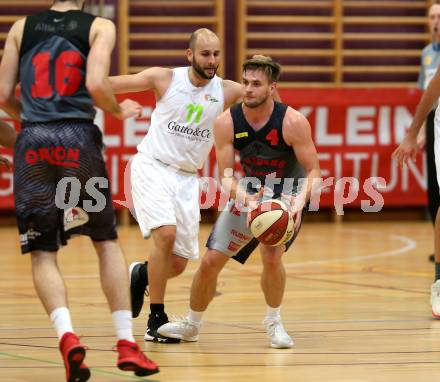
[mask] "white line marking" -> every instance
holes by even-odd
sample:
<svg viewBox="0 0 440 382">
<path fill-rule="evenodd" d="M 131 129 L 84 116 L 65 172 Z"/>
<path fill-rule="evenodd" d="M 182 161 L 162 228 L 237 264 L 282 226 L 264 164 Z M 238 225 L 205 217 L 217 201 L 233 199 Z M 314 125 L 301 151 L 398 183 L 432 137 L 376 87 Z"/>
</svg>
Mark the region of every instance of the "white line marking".
<svg viewBox="0 0 440 382">
<path fill-rule="evenodd" d="M 410 251 L 417 247 L 416 241 L 405 236 L 385 233 L 377 231 L 373 231 L 361 229 L 343 229 L 346 231 L 361 232 L 364 236 L 365 234 L 378 235 L 385 235 L 390 240 L 398 241 L 404 244 L 402 247 L 382 252 L 366 255 L 325 260 L 307 261 L 302 262 L 285 264 L 285 268 L 292 268 L 312 265 L 321 264 L 326 264 L 340 262 L 351 262 L 368 260 L 376 258 L 381 258 L 398 256 Z M 250 266 L 246 266 L 246 270 L 261 269 L 261 265 Z"/>
</svg>

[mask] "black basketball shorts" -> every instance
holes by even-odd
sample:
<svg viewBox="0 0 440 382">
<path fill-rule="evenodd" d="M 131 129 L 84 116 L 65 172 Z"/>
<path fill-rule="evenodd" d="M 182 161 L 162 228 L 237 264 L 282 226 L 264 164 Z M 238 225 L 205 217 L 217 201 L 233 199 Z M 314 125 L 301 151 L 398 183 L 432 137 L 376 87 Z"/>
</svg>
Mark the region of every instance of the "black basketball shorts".
<svg viewBox="0 0 440 382">
<path fill-rule="evenodd" d="M 37 250 L 57 251 L 61 245 L 66 245 L 68 239 L 74 235 L 88 235 L 95 241 L 113 240 L 117 238 L 115 216 L 107 173 L 102 154 L 103 145 L 101 132 L 91 121 L 81 120 L 65 120 L 46 123 L 23 123 L 22 131 L 18 136 L 14 151 L 14 197 L 22 254 Z"/>
</svg>

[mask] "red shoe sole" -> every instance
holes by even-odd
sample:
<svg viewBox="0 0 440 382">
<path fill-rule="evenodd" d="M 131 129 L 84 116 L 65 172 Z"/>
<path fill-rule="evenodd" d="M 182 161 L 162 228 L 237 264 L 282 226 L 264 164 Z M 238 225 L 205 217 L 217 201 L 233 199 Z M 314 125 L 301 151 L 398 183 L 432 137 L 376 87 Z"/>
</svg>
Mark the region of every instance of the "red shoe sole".
<svg viewBox="0 0 440 382">
<path fill-rule="evenodd" d="M 128 362 L 123 362 L 118 364 L 118 368 L 123 371 L 130 371 L 134 372 L 136 376 L 147 376 L 155 374 L 159 372 L 159 368 L 152 369 L 148 369 L 140 367 L 135 363 L 127 361 Z"/>
<path fill-rule="evenodd" d="M 66 382 L 85 382 L 91 377 L 90 370 L 86 367 L 81 367 L 83 361 L 85 357 L 85 351 L 84 347 L 81 346 L 74 348 L 70 351 L 68 355 L 69 373 L 69 377 Z"/>
</svg>

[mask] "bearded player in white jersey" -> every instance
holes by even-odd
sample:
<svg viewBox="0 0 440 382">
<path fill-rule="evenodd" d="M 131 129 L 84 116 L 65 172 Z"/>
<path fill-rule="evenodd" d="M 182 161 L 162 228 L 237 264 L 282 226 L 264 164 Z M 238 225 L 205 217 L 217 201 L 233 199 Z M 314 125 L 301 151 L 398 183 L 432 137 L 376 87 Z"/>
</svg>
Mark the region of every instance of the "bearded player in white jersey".
<svg viewBox="0 0 440 382">
<path fill-rule="evenodd" d="M 151 89 L 155 93 L 156 107 L 152 114 L 148 134 L 138 146 L 138 151 L 133 160 L 131 168 L 132 193 L 136 217 L 144 237 L 153 236 L 153 249 L 147 262 L 130 264 L 131 294 L 133 317 L 137 317 L 141 311 L 147 284 L 149 288 L 150 313 L 144 339 L 148 341 L 167 342 L 180 342 L 159 335 L 156 330 L 168 321 L 164 308 L 164 301 L 167 279 L 183 273 L 189 259 L 197 259 L 199 255 L 198 238 L 200 213 L 199 204 L 199 186 L 197 174 L 212 148 L 213 142 L 213 125 L 215 118 L 232 105 L 241 100 L 243 91 L 240 84 L 215 76 L 220 62 L 221 44 L 216 34 L 207 29 L 199 29 L 192 34 L 186 54 L 191 66 L 172 69 L 153 67 L 136 74 L 110 77 L 114 93 L 135 92 Z"/>
</svg>

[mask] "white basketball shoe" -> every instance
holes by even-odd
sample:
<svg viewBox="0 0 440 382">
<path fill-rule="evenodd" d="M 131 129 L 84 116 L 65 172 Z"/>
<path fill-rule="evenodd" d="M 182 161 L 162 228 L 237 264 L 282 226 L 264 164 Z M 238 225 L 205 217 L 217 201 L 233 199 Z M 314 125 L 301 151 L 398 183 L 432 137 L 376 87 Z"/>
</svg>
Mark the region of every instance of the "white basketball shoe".
<svg viewBox="0 0 440 382">
<path fill-rule="evenodd" d="M 291 348 L 294 343 L 292 339 L 289 335 L 285 330 L 282 324 L 280 316 L 275 319 L 271 320 L 266 319 L 262 322 L 266 329 L 268 338 L 270 339 L 272 348 L 284 349 Z"/>
<path fill-rule="evenodd" d="M 436 282 L 432 284 L 431 289 L 431 299 L 432 313 L 435 318 L 440 319 L 440 280 L 437 280 Z"/>
<path fill-rule="evenodd" d="M 158 333 L 163 336 L 183 340 L 181 341 L 194 342 L 198 341 L 198 340 L 201 323 L 196 323 L 191 321 L 187 318 L 182 318 L 182 319 L 167 323 L 158 328 Z"/>
</svg>

